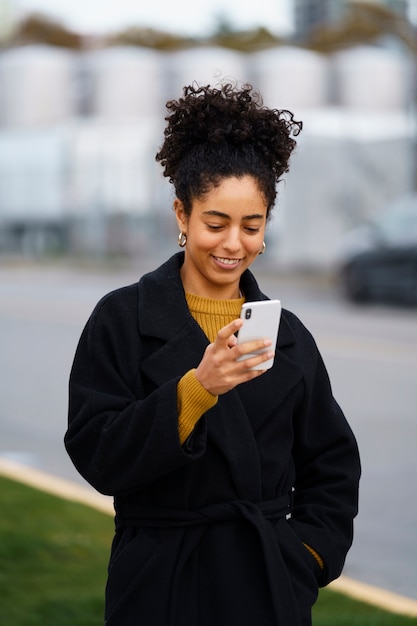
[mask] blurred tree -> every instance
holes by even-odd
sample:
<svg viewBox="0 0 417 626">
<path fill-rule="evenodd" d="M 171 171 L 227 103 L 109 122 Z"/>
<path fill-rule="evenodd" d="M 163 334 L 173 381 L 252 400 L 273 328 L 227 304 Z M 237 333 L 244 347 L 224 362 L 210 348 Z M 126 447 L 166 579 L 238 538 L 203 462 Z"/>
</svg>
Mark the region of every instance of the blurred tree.
<svg viewBox="0 0 417 626">
<path fill-rule="evenodd" d="M 31 14 L 19 24 L 16 30 L 11 43 L 23 44 L 30 43 L 43 43 L 59 47 L 74 49 L 79 49 L 83 47 L 83 40 L 82 36 L 70 30 L 58 23 L 41 14 Z"/>
<path fill-rule="evenodd" d="M 226 30 L 222 27 L 207 40 L 210 44 L 220 46 L 247 53 L 276 46 L 284 43 L 284 40 L 274 35 L 267 29 L 262 26 L 252 30 L 242 31 Z"/>
<path fill-rule="evenodd" d="M 218 23 L 217 27 L 212 34 L 204 38 L 191 38 L 146 28 L 135 27 L 122 31 L 111 36 L 107 40 L 110 45 L 133 45 L 142 46 L 164 51 L 175 50 L 205 45 L 215 45 L 244 52 L 248 52 L 278 45 L 283 41 L 273 35 L 266 29 L 261 27 L 253 30 L 245 31 L 236 31 L 228 20 L 222 18 Z"/>
<path fill-rule="evenodd" d="M 345 19 L 337 24 L 320 26 L 313 30 L 305 40 L 295 44 L 326 53 L 360 44 L 369 43 L 385 35 L 394 35 L 417 55 L 417 30 L 403 17 L 385 6 L 371 2 L 351 2 Z M 226 14 L 220 13 L 217 18 L 217 24 L 212 34 L 204 38 L 194 38 L 144 27 L 133 27 L 120 32 L 116 32 L 105 38 L 96 38 L 94 42 L 95 46 L 118 45 L 128 45 L 141 46 L 164 51 L 183 49 L 203 45 L 215 45 L 243 52 L 250 52 L 288 43 L 287 39 L 281 38 L 273 34 L 264 26 L 249 30 L 238 31 Z M 91 45 L 91 41 L 42 14 L 32 14 L 22 21 L 18 26 L 10 43 L 13 45 L 25 43 L 45 43 L 56 46 L 77 49 Z"/>
<path fill-rule="evenodd" d="M 177 50 L 199 45 L 198 40 L 157 30 L 151 28 L 139 27 L 132 27 L 112 35 L 107 38 L 107 43 L 112 46 L 121 45 L 126 45 L 141 46 L 163 51 Z"/>
</svg>

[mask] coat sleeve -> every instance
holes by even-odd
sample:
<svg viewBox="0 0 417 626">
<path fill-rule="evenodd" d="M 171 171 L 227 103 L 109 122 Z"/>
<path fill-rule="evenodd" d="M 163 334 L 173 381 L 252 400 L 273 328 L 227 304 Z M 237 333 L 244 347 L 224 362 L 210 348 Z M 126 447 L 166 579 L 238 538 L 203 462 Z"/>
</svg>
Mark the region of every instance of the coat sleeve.
<svg viewBox="0 0 417 626">
<path fill-rule="evenodd" d="M 358 449 L 355 437 L 342 411 L 333 396 L 329 379 L 324 363 L 313 339 L 306 329 L 302 328 L 302 360 L 304 372 L 304 392 L 301 406 L 295 417 L 295 441 L 293 450 L 296 478 L 294 489 L 294 504 L 291 525 L 301 539 L 319 553 L 325 565 L 320 582 L 324 586 L 340 575 L 353 538 L 353 521 L 358 511 L 358 488 L 361 468 Z"/>
<path fill-rule="evenodd" d="M 116 291 L 103 298 L 94 310 L 81 335 L 70 374 L 68 426 L 64 441 L 68 453 L 78 471 L 97 490 L 108 495 L 129 494 L 150 486 L 156 481 L 201 456 L 205 447 L 205 424 L 203 418 L 195 430 L 192 440 L 192 446 L 181 446 L 178 433 L 177 386 L 180 376 L 169 381 L 157 389 L 147 394 L 140 372 L 141 354 L 141 342 L 138 330 L 137 289 L 131 286 Z"/>
</svg>

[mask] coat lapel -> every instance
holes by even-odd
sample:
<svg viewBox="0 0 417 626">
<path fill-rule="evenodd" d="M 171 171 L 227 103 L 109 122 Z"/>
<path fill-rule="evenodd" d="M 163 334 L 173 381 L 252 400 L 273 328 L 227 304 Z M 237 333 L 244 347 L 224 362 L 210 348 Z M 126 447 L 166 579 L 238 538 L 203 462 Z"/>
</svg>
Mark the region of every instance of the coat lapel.
<svg viewBox="0 0 417 626">
<path fill-rule="evenodd" d="M 303 374 L 299 367 L 291 358 L 296 341 L 293 331 L 287 319 L 287 313 L 284 308 L 282 312 L 276 349 L 276 354 L 274 367 L 260 377 L 249 383 L 238 387 L 237 391 L 246 409 L 254 432 L 272 415 L 277 413 L 280 407 L 292 390 L 301 379 Z M 256 280 L 250 272 L 246 272 L 242 277 L 241 287 L 248 301 L 268 299 L 260 290 Z"/>
<path fill-rule="evenodd" d="M 236 495 L 240 499 L 250 499 L 256 502 L 262 499 L 262 485 L 261 466 L 259 453 L 247 412 L 236 389 L 220 396 L 218 403 L 211 411 L 208 429 L 208 435 L 211 441 L 227 460 L 231 476 L 235 486 Z"/>
<path fill-rule="evenodd" d="M 303 373 L 299 366 L 292 358 L 292 352 L 294 348 L 295 339 L 283 311 L 277 345 L 274 367 L 260 377 L 251 382 L 237 388 L 238 392 L 250 418 L 252 428 L 255 433 L 266 421 L 279 412 L 286 399 L 303 377 Z"/>
<path fill-rule="evenodd" d="M 160 386 L 174 378 L 180 378 L 188 371 L 193 368 L 197 367 L 209 342 L 205 335 L 193 318 L 190 318 L 177 333 L 165 342 L 161 342 L 155 350 L 155 342 L 149 342 L 153 347 L 151 353 L 143 360 L 141 368 L 144 374 L 158 386 Z"/>
<path fill-rule="evenodd" d="M 278 411 L 280 405 L 301 378 L 302 372 L 287 356 L 296 341 L 283 311 L 277 346 L 277 364 L 267 373 L 250 383 L 241 386 L 220 397 L 218 403 L 211 409 L 207 423 L 209 439 L 227 460 L 239 498 L 260 498 L 261 480 L 261 470 L 258 450 L 254 432 L 272 415 Z M 142 278 L 139 284 L 138 324 L 144 350 L 141 370 L 157 387 L 184 374 L 198 365 L 208 344 L 207 337 L 189 312 L 179 272 L 183 259 L 183 253 L 178 253 L 158 269 Z M 259 289 L 256 281 L 249 271 L 242 276 L 241 287 L 248 302 L 267 298 Z M 279 365 L 285 360 L 285 368 Z"/>
<path fill-rule="evenodd" d="M 163 384 L 172 379 L 184 375 L 188 370 L 197 366 L 201 359 L 205 349 L 209 342 L 205 334 L 190 313 L 187 305 L 179 271 L 183 261 L 183 253 L 178 253 L 172 257 L 158 269 L 151 273 L 144 276 L 139 283 L 138 312 L 138 327 L 144 349 L 144 353 L 141 367 L 143 372 L 158 386 Z"/>
</svg>

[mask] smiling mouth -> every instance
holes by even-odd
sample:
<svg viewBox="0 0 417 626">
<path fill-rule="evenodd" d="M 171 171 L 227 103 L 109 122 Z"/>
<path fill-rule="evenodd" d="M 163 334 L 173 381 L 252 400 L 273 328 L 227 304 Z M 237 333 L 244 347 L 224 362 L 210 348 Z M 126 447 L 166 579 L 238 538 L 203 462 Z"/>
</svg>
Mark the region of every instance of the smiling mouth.
<svg viewBox="0 0 417 626">
<path fill-rule="evenodd" d="M 239 264 L 241 259 L 235 259 L 220 257 L 214 256 L 213 258 L 219 263 L 224 264 L 222 265 L 234 266 L 238 264 Z"/>
</svg>

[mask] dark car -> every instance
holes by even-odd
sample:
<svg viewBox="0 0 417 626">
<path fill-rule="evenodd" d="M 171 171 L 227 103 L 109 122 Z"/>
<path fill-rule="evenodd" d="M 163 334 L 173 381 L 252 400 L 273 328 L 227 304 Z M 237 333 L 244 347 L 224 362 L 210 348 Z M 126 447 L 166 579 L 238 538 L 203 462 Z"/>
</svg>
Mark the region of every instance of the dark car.
<svg viewBox="0 0 417 626">
<path fill-rule="evenodd" d="M 399 303 L 417 304 L 417 194 L 402 198 L 393 204 L 377 218 L 362 225 L 346 234 L 343 242 L 340 263 L 340 278 L 343 289 L 348 298 L 355 302 L 380 301 Z"/>
</svg>

